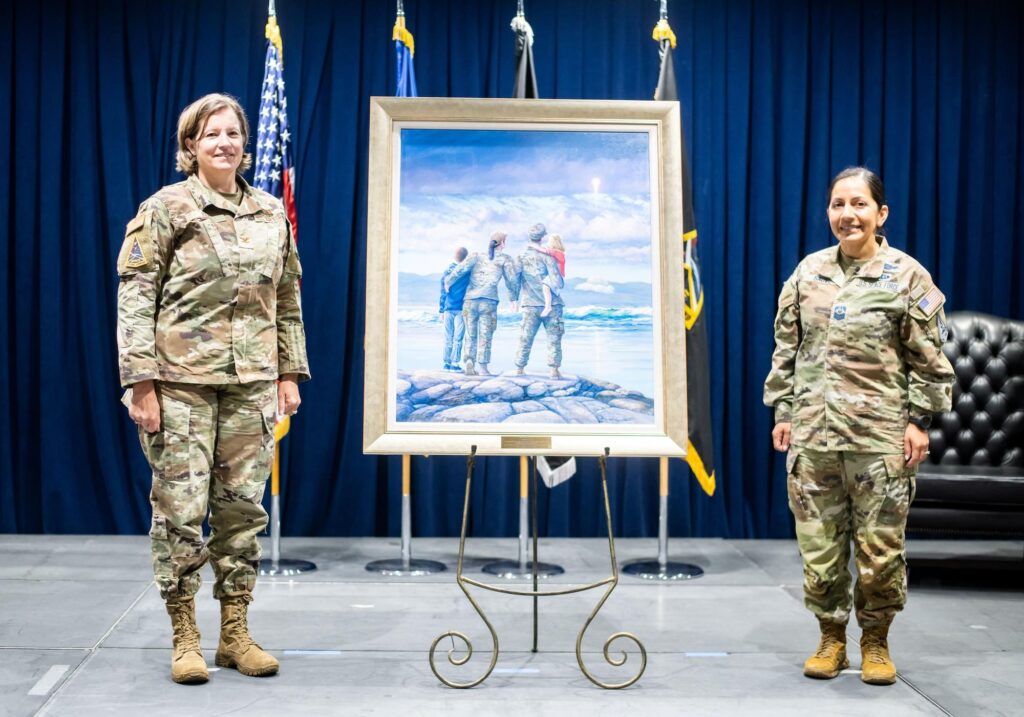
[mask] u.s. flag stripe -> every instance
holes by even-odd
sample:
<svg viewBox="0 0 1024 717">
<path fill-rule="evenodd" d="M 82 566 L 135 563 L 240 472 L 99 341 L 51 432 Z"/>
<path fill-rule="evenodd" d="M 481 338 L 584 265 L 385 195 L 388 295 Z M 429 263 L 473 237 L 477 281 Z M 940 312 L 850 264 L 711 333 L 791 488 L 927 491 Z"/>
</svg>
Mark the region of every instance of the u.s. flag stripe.
<svg viewBox="0 0 1024 717">
<path fill-rule="evenodd" d="M 297 234 L 297 213 L 295 203 L 294 168 L 291 155 L 291 135 L 287 118 L 287 104 L 283 74 L 283 61 L 278 47 L 270 37 L 269 29 L 268 36 L 264 78 L 261 90 L 261 100 L 258 121 L 254 183 L 256 187 L 282 199 L 288 217 L 292 225 L 293 237 Z M 276 19 L 272 16 L 268 20 L 268 27 L 276 27 Z"/>
</svg>

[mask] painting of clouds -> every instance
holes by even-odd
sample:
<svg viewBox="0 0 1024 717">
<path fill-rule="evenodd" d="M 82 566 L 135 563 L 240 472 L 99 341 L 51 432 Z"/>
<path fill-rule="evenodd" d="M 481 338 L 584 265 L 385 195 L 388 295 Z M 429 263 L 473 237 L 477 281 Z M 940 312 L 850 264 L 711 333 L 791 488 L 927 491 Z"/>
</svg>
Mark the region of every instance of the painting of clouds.
<svg viewBox="0 0 1024 717">
<path fill-rule="evenodd" d="M 397 307 L 392 328 L 396 371 L 392 378 L 392 417 L 400 423 L 520 424 L 517 428 L 607 424 L 623 430 L 655 424 L 655 397 L 660 396 L 653 300 L 657 235 L 652 204 L 652 136 L 648 131 L 605 129 L 595 125 L 565 131 L 515 128 L 401 128 L 398 154 L 397 229 L 393 267 L 397 267 Z M 498 279 L 487 304 L 476 310 L 477 352 L 469 357 L 465 332 L 472 301 L 458 293 L 483 288 L 489 277 Z M 564 246 L 564 276 L 555 278 L 552 237 L 558 234 Z M 538 286 L 554 287 L 553 310 L 547 313 Z M 531 322 L 538 328 L 526 362 L 523 351 Z M 497 231 L 508 236 L 491 256 L 489 242 Z M 446 271 L 464 278 L 445 289 Z M 483 343 L 490 343 L 490 359 L 484 362 Z"/>
</svg>

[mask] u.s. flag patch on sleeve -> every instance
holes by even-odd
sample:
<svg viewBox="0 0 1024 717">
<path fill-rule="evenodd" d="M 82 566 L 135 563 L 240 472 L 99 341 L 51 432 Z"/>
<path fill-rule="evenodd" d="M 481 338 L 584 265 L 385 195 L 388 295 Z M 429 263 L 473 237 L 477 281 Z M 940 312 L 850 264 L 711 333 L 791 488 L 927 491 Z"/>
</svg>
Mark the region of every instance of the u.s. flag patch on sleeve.
<svg viewBox="0 0 1024 717">
<path fill-rule="evenodd" d="M 936 286 L 932 286 L 930 290 L 919 300 L 917 304 L 920 310 L 925 314 L 926 318 L 931 319 L 944 303 L 944 296 Z"/>
</svg>

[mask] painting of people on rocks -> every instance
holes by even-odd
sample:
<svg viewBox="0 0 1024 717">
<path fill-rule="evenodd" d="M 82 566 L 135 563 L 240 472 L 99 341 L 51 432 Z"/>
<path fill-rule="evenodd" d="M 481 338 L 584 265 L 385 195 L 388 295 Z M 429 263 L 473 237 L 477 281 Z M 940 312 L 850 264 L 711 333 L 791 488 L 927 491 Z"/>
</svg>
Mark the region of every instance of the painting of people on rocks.
<svg viewBox="0 0 1024 717">
<path fill-rule="evenodd" d="M 529 129 L 519 125 L 514 129 L 444 128 L 401 128 L 400 133 L 397 241 L 393 248 L 397 310 L 391 319 L 395 361 L 390 394 L 392 420 L 405 425 L 458 423 L 532 426 L 649 427 L 655 423 L 656 398 L 661 395 L 655 297 L 657 222 L 652 204 L 654 135 L 642 129 Z"/>
</svg>

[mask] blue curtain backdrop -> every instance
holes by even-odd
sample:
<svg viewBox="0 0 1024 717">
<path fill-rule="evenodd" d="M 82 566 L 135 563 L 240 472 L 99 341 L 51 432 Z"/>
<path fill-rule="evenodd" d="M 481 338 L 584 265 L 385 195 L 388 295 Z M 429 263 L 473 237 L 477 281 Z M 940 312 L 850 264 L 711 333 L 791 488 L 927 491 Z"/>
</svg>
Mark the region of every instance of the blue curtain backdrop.
<svg viewBox="0 0 1024 717">
<path fill-rule="evenodd" d="M 670 21 L 681 42 L 675 57 L 692 173 L 707 302 L 718 492 L 710 499 L 697 489 L 682 461 L 672 461 L 671 534 L 775 538 L 791 534 L 782 470 L 770 447 L 770 416 L 759 400 L 769 362 L 775 296 L 800 256 L 829 244 L 824 192 L 829 176 L 846 165 L 863 162 L 881 171 L 889 189 L 889 240 L 928 266 L 948 298 L 948 310 L 969 309 L 1024 319 L 1022 224 L 1024 15 L 1018 2 L 965 1 L 828 3 L 811 0 L 670 0 Z M 255 117 L 263 69 L 265 1 L 61 2 L 3 2 L 0 12 L 0 199 L 5 258 L 0 356 L 0 531 L 137 534 L 148 529 L 148 473 L 132 426 L 118 400 L 115 340 L 115 260 L 125 224 L 141 200 L 176 177 L 172 163 L 176 117 L 186 103 L 208 91 L 232 92 Z M 399 524 L 400 460 L 361 455 L 365 243 L 366 174 L 368 97 L 394 94 L 393 1 L 277 0 L 295 152 L 305 315 L 314 382 L 303 385 L 303 409 L 286 444 L 283 497 L 286 535 L 396 535 Z M 541 95 L 548 98 L 648 99 L 657 80 L 656 3 L 610 0 L 528 2 Z M 405 0 L 422 96 L 508 96 L 513 88 L 512 0 Z M 414 526 L 418 535 L 455 535 L 461 514 L 464 460 L 439 457 L 414 459 Z M 598 536 L 603 526 L 595 460 L 583 460 L 578 478 L 539 497 L 543 534 Z M 630 536 L 656 533 L 657 461 L 611 460 L 610 481 L 617 534 Z M 473 498 L 472 535 L 513 535 L 517 528 L 517 460 L 480 460 Z"/>
</svg>

